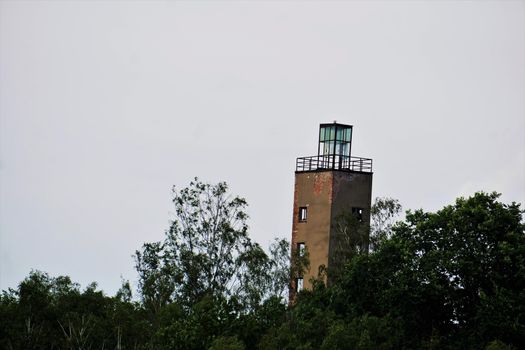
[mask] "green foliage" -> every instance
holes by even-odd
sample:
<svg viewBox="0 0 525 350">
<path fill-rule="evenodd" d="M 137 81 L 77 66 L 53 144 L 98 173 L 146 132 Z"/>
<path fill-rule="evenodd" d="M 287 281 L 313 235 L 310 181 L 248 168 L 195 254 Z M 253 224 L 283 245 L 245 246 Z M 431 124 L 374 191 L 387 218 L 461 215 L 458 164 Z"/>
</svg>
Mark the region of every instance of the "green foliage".
<svg viewBox="0 0 525 350">
<path fill-rule="evenodd" d="M 143 302 L 156 314 L 165 305 L 175 300 L 188 308 L 197 303 L 207 295 L 242 300 L 241 304 L 246 310 L 252 309 L 265 298 L 276 293 L 283 294 L 284 285 L 283 254 L 282 243 L 276 242 L 272 252 L 274 260 L 270 260 L 262 248 L 250 240 L 247 233 L 246 201 L 240 197 L 230 195 L 226 183 L 211 185 L 195 179 L 189 186 L 179 191 L 173 189 L 173 201 L 175 208 L 175 216 L 164 242 L 144 244 L 142 251 L 136 251 L 136 266 L 139 273 L 139 287 Z"/>
<path fill-rule="evenodd" d="M 495 340 L 491 342 L 485 347 L 485 350 L 513 350 L 517 348 L 508 345 L 498 340 Z"/>
<path fill-rule="evenodd" d="M 328 333 L 321 346 L 321 350 L 338 349 L 376 350 L 398 348 L 402 332 L 400 325 L 389 317 L 377 318 L 379 317 L 371 316 L 365 315 L 354 318 L 349 324 L 342 321 L 337 321 L 332 324 Z"/>
<path fill-rule="evenodd" d="M 173 258 L 173 253 L 169 250 L 165 249 L 166 245 L 159 242 L 153 243 L 145 243 L 142 248 L 142 251 L 136 251 L 135 256 L 135 266 L 138 273 L 139 281 L 139 289 L 143 304 L 151 313 L 157 314 L 161 308 L 171 302 L 178 282 L 182 280 L 181 273 L 176 265 L 172 264 Z"/>
<path fill-rule="evenodd" d="M 209 350 L 244 350 L 245 348 L 244 344 L 240 341 L 234 336 L 221 336 L 213 340 L 211 347 L 210 345 Z"/>
<path fill-rule="evenodd" d="M 525 271 L 525 236 L 521 210 L 517 204 L 504 204 L 498 201 L 498 194 L 478 193 L 467 199 L 459 198 L 456 203 L 435 213 L 427 213 L 420 210 L 407 213 L 406 221 L 393 225 L 371 254 L 362 254 L 354 250 L 338 282 L 330 286 L 300 293 L 293 308 L 289 311 L 287 320 L 280 327 L 271 329 L 261 340 L 261 349 L 308 348 L 345 349 L 418 348 L 447 349 L 482 348 L 489 346 L 521 348 L 525 341 L 525 295 L 524 291 Z"/>
<path fill-rule="evenodd" d="M 372 251 L 377 249 L 380 245 L 390 237 L 392 233 L 392 228 L 396 219 L 397 219 L 402 210 L 402 207 L 400 203 L 397 199 L 386 197 L 376 197 L 371 208 L 371 221 L 370 244 L 370 248 Z"/>
<path fill-rule="evenodd" d="M 436 213 L 426 213 L 421 210 L 407 213 L 406 221 L 394 226 L 392 238 L 384 242 L 373 255 L 357 257 L 350 265 L 339 288 L 337 302 L 345 313 L 367 313 L 380 317 L 390 314 L 404 323 L 406 346 L 418 346 L 439 342 L 440 346 L 477 347 L 495 338 L 515 345 L 525 341 L 523 319 L 525 302 L 523 293 L 525 280 L 524 269 L 525 238 L 519 205 L 515 204 L 507 205 L 497 202 L 498 195 L 478 193 L 470 198 L 457 200 L 455 205 L 448 206 Z"/>
<path fill-rule="evenodd" d="M 501 340 L 515 342 L 523 339 L 523 320 L 525 300 L 522 292 L 525 287 L 525 244 L 524 227 L 519 206 L 515 204 L 507 205 L 497 202 L 498 195 L 494 193 L 490 194 L 479 193 L 468 199 L 459 198 L 454 205 L 448 206 L 434 214 L 420 211 L 407 214 L 406 222 L 396 227 L 393 239 L 402 244 L 408 256 L 407 273 L 411 271 L 414 281 L 418 286 L 419 297 L 428 307 L 428 312 L 433 315 L 434 324 L 443 330 L 442 334 L 450 334 L 451 330 L 477 341 L 481 339 L 488 341 L 496 335 L 502 335 Z M 492 319 L 499 319 L 500 325 L 493 324 Z M 429 300 L 434 301 L 434 305 L 429 305 Z M 495 311 L 494 306 L 498 306 L 499 312 Z M 510 312 L 503 316 L 501 312 Z"/>
<path fill-rule="evenodd" d="M 338 281 L 346 264 L 354 257 L 368 252 L 369 240 L 369 233 L 370 229 L 368 223 L 359 221 L 356 216 L 349 212 L 344 212 L 335 218 L 329 265 L 330 266 L 327 271 L 329 284 Z"/>
<path fill-rule="evenodd" d="M 214 338 L 236 336 L 247 345 L 254 346 L 259 337 L 254 336 L 255 331 L 262 335 L 275 321 L 275 316 L 267 314 L 267 309 L 282 310 L 290 275 L 289 243 L 285 240 L 275 240 L 270 247 L 270 256 L 256 243 L 250 240 L 247 233 L 246 201 L 242 198 L 230 195 L 226 183 L 211 185 L 195 179 L 187 188 L 173 191 L 173 201 L 175 208 L 175 217 L 163 242 L 145 244 L 135 255 L 136 265 L 139 276 L 139 293 L 144 306 L 150 313 L 150 318 L 155 335 L 152 341 L 155 348 L 205 349 L 209 347 Z"/>
<path fill-rule="evenodd" d="M 173 254 L 173 265 L 181 272 L 182 280 L 176 287 L 177 296 L 192 304 L 208 293 L 215 295 L 219 294 L 223 295 L 235 293 L 235 270 L 242 264 L 241 260 L 243 255 L 251 248 L 249 239 L 247 235 L 247 215 L 245 211 L 247 205 L 245 199 L 238 197 L 233 197 L 227 193 L 227 186 L 224 182 L 216 185 L 205 184 L 196 179 L 189 186 L 179 191 L 173 190 L 173 200 L 176 216 L 170 228 L 166 242 L 168 250 Z"/>
<path fill-rule="evenodd" d="M 226 324 L 231 320 L 230 313 L 230 308 L 227 304 L 224 299 L 215 298 L 211 296 L 206 296 L 188 310 L 184 310 L 178 307 L 169 309 L 169 314 L 163 316 L 164 321 L 159 326 L 152 341 L 154 349 L 207 349 L 216 335 L 223 333 Z"/>
<path fill-rule="evenodd" d="M 269 258 L 270 267 L 269 274 L 270 283 L 269 290 L 269 296 L 284 300 L 288 298 L 288 287 L 290 280 L 291 273 L 290 264 L 290 243 L 285 239 L 279 239 L 275 238 L 269 248 L 270 255 Z M 305 261 L 298 263 L 301 265 L 306 265 Z"/>
<path fill-rule="evenodd" d="M 378 247 L 390 237 L 392 233 L 392 227 L 401 210 L 401 206 L 398 200 L 386 197 L 377 197 L 374 202 L 371 208 L 371 225 L 354 214 L 348 211 L 342 213 L 335 218 L 333 226 L 331 246 L 331 250 L 328 273 L 328 280 L 329 284 L 338 283 L 345 265 L 355 257 L 378 249 Z"/>
<path fill-rule="evenodd" d="M 379 203 L 384 212 L 378 242 L 373 251 L 359 250 L 361 243 L 356 236 L 350 247 L 355 247 L 345 259 L 339 280 L 327 286 L 320 282 L 299 293 L 290 307 L 283 302 L 290 276 L 299 275 L 307 265 L 307 254 L 289 257 L 289 242 L 277 239 L 270 247 L 269 255 L 247 237 L 245 214 L 234 214 L 244 210 L 246 203 L 227 195 L 225 185 L 209 185 L 195 182 L 175 195 L 180 210 L 188 210 L 192 218 L 180 212 L 165 241 L 147 244 L 136 255 L 140 302 L 133 302 L 130 283 L 125 280 L 114 298 L 104 295 L 94 283 L 83 289 L 66 276 L 53 277 L 35 270 L 14 290 L 3 291 L 0 297 L 0 349 L 13 349 L 265 349 L 476 349 L 499 350 L 521 349 L 525 343 L 525 227 L 519 205 L 499 203 L 497 194 L 478 193 L 467 199 L 463 198 L 435 213 L 421 211 L 407 212 L 406 219 L 393 225 L 390 221 L 398 208 L 395 201 Z M 226 249 L 229 253 L 219 259 L 217 254 Z"/>
<path fill-rule="evenodd" d="M 70 277 L 60 276 L 52 279 L 48 274 L 33 270 L 28 277 L 20 283 L 18 289 L 3 293 L 0 302 L 0 347 L 7 349 L 85 349 L 116 348 L 118 343 L 123 348 L 133 346 L 138 349 L 140 344 L 144 344 L 148 334 L 144 326 L 144 316 L 137 305 L 114 298 L 108 297 L 98 290 L 94 282 L 83 291 L 79 290 L 79 285 L 71 282 Z"/>
</svg>

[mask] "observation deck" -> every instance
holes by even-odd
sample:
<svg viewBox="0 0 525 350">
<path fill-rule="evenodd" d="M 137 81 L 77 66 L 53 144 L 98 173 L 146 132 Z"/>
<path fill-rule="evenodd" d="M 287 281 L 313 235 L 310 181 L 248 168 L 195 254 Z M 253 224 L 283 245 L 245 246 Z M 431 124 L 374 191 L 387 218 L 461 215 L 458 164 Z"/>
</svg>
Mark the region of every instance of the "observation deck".
<svg viewBox="0 0 525 350">
<path fill-rule="evenodd" d="M 333 156 L 329 155 L 318 155 L 314 156 L 300 157 L 296 159 L 296 172 L 300 172 L 320 170 L 342 170 L 351 171 L 372 173 L 372 159 L 368 158 L 346 156 L 340 155 Z"/>
<path fill-rule="evenodd" d="M 327 124 L 321 124 L 319 130 L 318 154 L 315 156 L 299 157 L 296 161 L 296 172 L 301 172 L 321 170 L 337 170 L 361 172 L 368 173 L 372 173 L 372 159 L 368 158 L 356 157 L 351 156 L 352 135 L 353 125 L 340 124 L 335 122 Z"/>
</svg>

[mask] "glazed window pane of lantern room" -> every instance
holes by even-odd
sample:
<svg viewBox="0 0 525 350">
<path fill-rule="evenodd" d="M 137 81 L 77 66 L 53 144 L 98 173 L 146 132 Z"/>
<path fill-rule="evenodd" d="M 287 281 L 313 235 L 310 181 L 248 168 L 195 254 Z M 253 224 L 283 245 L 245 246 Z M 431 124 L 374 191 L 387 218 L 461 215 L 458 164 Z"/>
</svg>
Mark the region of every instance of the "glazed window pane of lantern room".
<svg viewBox="0 0 525 350">
<path fill-rule="evenodd" d="M 347 167 L 350 161 L 352 129 L 352 125 L 347 125 L 334 123 L 332 124 L 321 124 L 319 134 L 318 160 L 321 168 L 338 169 L 343 167 Z"/>
</svg>

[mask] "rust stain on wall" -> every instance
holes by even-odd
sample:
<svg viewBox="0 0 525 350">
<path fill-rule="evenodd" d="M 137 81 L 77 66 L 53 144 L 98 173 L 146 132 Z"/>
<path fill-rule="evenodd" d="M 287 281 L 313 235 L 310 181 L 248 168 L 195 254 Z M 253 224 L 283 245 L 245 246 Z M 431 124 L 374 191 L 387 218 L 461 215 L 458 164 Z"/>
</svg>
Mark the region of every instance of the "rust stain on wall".
<svg viewBox="0 0 525 350">
<path fill-rule="evenodd" d="M 313 191 L 315 195 L 319 195 L 320 194 L 324 191 L 325 187 L 329 181 L 330 177 L 323 173 L 324 174 L 316 174 L 315 177 L 314 186 Z"/>
</svg>

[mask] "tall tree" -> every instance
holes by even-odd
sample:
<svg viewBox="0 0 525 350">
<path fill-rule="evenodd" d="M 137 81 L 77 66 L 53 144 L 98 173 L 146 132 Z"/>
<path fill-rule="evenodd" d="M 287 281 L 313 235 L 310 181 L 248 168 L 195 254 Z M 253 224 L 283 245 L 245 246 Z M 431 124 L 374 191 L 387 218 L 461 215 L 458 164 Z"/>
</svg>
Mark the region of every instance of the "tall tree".
<svg viewBox="0 0 525 350">
<path fill-rule="evenodd" d="M 332 244 L 330 256 L 329 267 L 327 271 L 329 284 L 338 281 L 346 264 L 355 256 L 368 252 L 370 228 L 369 224 L 359 220 L 356 216 L 349 212 L 345 212 L 335 218 L 334 222 Z"/>
<path fill-rule="evenodd" d="M 290 254 L 290 242 L 285 239 L 276 239 L 271 244 L 269 248 L 270 256 L 269 255 L 270 261 L 270 295 L 278 298 L 282 300 L 288 298 L 288 289 L 291 275 L 290 266 L 291 257 Z"/>
<path fill-rule="evenodd" d="M 389 238 L 392 232 L 392 227 L 402 208 L 398 200 L 387 197 L 376 197 L 371 208 L 371 224 L 362 221 L 362 219 L 349 211 L 344 212 L 335 218 L 333 230 L 332 248 L 329 265 L 328 275 L 330 282 L 336 282 L 341 275 L 345 265 L 354 257 L 361 254 L 365 254 L 378 248 L 380 244 Z"/>
<path fill-rule="evenodd" d="M 173 264 L 174 257 L 171 251 L 165 249 L 166 244 L 158 242 L 144 244 L 141 251 L 136 251 L 135 256 L 135 267 L 138 273 L 140 294 L 142 299 L 143 304 L 148 310 L 154 314 L 158 314 L 161 308 L 165 306 L 173 300 L 176 285 L 182 280 L 182 274 L 178 265 Z"/>
<path fill-rule="evenodd" d="M 381 244 L 376 252 L 368 256 L 362 256 L 352 261 L 343 279 L 340 304 L 350 312 L 369 313 L 380 318 L 389 315 L 404 321 L 406 346 L 420 346 L 424 342 L 440 347 L 479 348 L 494 340 L 516 345 L 525 343 L 525 294 L 525 235 L 520 204 L 505 204 L 498 201 L 499 194 L 477 193 L 469 198 L 459 198 L 454 205 L 450 205 L 435 213 L 419 211 L 407 212 L 406 220 L 394 225 L 392 237 Z"/>
<path fill-rule="evenodd" d="M 144 301 L 154 299 L 156 303 L 166 304 L 172 299 L 190 307 L 207 295 L 250 299 L 244 305 L 260 302 L 268 290 L 268 285 L 271 281 L 268 274 L 271 269 L 271 263 L 262 248 L 248 237 L 247 212 L 246 199 L 229 194 L 227 184 L 223 182 L 216 184 L 205 183 L 195 178 L 187 187 L 180 190 L 173 188 L 173 202 L 175 209 L 175 216 L 164 241 L 144 245 L 143 250 L 136 252 L 136 266 L 139 273 L 141 293 Z"/>
<path fill-rule="evenodd" d="M 371 208 L 370 244 L 370 249 L 373 250 L 377 249 L 380 244 L 391 236 L 392 232 L 392 227 L 402 210 L 402 207 L 399 200 L 388 197 L 376 197 Z"/>
<path fill-rule="evenodd" d="M 248 227 L 246 221 L 248 217 L 246 210 L 247 204 L 244 198 L 229 195 L 227 184 L 223 182 L 213 185 L 201 182 L 196 177 L 188 187 L 178 191 L 174 187 L 173 194 L 173 200 L 176 216 L 171 225 L 166 243 L 173 254 L 174 264 L 179 267 L 183 278 L 182 283 L 177 286 L 177 293 L 184 299 L 194 302 L 207 293 L 214 294 L 223 294 L 231 292 L 234 282 L 235 272 L 239 264 L 238 258 L 250 248 L 250 241 L 247 234 Z"/>
</svg>

